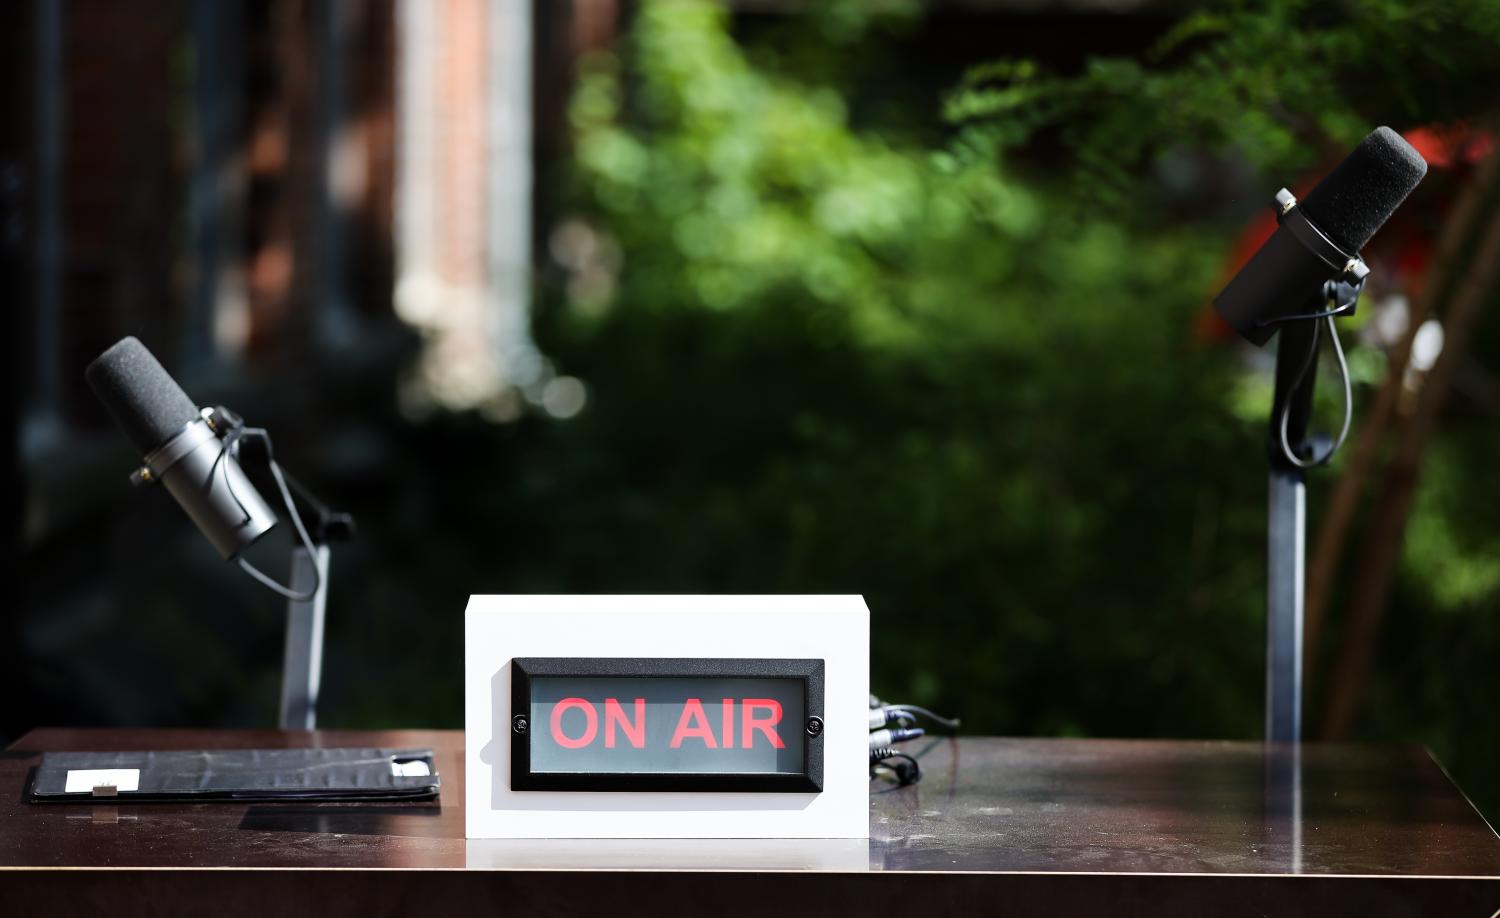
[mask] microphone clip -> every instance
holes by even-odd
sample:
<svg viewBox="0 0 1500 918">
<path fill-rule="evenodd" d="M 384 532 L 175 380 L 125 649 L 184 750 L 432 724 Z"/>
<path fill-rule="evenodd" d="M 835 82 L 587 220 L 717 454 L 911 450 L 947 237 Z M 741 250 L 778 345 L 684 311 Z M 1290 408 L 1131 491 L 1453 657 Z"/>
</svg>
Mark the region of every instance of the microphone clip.
<svg viewBox="0 0 1500 918">
<path fill-rule="evenodd" d="M 224 406 L 219 405 L 200 409 L 200 414 L 210 427 L 222 440 L 230 431 L 244 428 L 245 424 L 244 420 L 241 416 Z"/>
<path fill-rule="evenodd" d="M 201 409 L 203 420 L 225 443 L 225 447 L 236 459 L 273 470 L 273 474 L 282 479 L 289 485 L 291 493 L 300 498 L 311 512 L 308 528 L 312 539 L 319 544 L 335 541 L 350 541 L 356 532 L 356 524 L 351 514 L 332 509 L 289 473 L 281 469 L 275 460 L 270 434 L 265 428 L 249 427 L 241 416 L 223 405 Z M 291 497 L 286 494 L 289 510 Z"/>
<path fill-rule="evenodd" d="M 1353 314 L 1371 270 L 1358 254 L 1349 255 L 1329 239 L 1299 208 L 1295 196 L 1283 187 L 1275 196 L 1278 223 L 1287 229 L 1302 246 L 1337 273 L 1323 284 L 1321 299 L 1326 304 L 1323 311 L 1285 315 L 1256 319 L 1253 327 L 1261 329 L 1298 321 L 1313 320 Z"/>
<path fill-rule="evenodd" d="M 253 463 L 259 466 L 269 466 L 274 460 L 269 434 L 265 429 L 247 426 L 242 416 L 222 405 L 217 405 L 200 410 L 203 418 L 209 426 L 224 442 L 226 447 L 236 459 Z"/>
<path fill-rule="evenodd" d="M 1336 273 L 1336 281 L 1352 286 L 1361 286 L 1371 271 L 1358 253 L 1349 254 L 1335 243 L 1302 212 L 1294 195 L 1287 188 L 1281 188 L 1274 197 L 1278 224 L 1287 228 L 1296 239 L 1310 252 Z"/>
<path fill-rule="evenodd" d="M 163 478 L 174 465 L 193 453 L 216 436 L 216 431 L 208 421 L 206 411 L 190 421 L 158 447 L 146 454 L 141 465 L 130 473 L 129 480 L 132 485 L 138 487 L 152 484 Z"/>
</svg>

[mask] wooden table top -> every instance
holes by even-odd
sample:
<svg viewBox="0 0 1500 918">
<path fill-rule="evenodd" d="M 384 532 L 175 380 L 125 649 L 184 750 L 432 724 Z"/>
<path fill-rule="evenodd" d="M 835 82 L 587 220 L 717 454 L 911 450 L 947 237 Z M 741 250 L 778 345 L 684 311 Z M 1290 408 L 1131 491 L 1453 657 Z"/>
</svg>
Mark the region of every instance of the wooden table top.
<svg viewBox="0 0 1500 918">
<path fill-rule="evenodd" d="M 1037 876 L 1371 879 L 1376 881 L 1466 879 L 1460 902 L 1495 900 L 1479 918 L 1500 908 L 1500 839 L 1422 748 L 1307 745 L 1296 751 L 1240 742 L 1008 739 L 973 737 L 936 741 L 922 751 L 923 782 L 907 789 L 872 783 L 870 839 L 854 841 L 464 841 L 462 733 L 455 731 L 316 732 L 42 729 L 26 734 L 0 756 L 0 891 L 7 872 L 48 873 L 48 868 L 149 868 L 464 869 L 466 873 L 514 871 L 646 872 L 859 875 Z M 317 746 L 431 747 L 444 784 L 440 800 L 430 803 L 352 804 L 29 804 L 23 790 L 41 751 Z"/>
</svg>

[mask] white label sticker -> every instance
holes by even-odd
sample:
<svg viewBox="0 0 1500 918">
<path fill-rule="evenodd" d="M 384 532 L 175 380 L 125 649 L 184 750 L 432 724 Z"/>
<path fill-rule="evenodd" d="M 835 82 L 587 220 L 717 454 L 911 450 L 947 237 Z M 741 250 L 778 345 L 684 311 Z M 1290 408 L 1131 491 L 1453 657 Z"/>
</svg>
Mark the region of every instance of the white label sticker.
<svg viewBox="0 0 1500 918">
<path fill-rule="evenodd" d="M 97 787 L 113 786 L 118 792 L 133 792 L 138 790 L 140 769 L 82 769 L 68 771 L 65 788 L 66 793 L 90 793 Z"/>
<path fill-rule="evenodd" d="M 399 777 L 427 777 L 431 775 L 430 765 L 424 760 L 396 761 L 393 760 L 391 764 L 392 775 Z"/>
</svg>

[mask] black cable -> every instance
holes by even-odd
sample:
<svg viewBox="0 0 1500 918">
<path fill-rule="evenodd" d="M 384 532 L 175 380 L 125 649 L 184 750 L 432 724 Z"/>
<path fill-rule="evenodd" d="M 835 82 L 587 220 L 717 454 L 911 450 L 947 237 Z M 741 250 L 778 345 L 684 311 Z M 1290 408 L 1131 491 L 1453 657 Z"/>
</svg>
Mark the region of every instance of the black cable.
<svg viewBox="0 0 1500 918">
<path fill-rule="evenodd" d="M 314 598 L 321 586 L 322 573 L 317 563 L 317 552 L 301 520 L 277 462 L 270 460 L 268 464 L 296 530 L 312 564 L 314 579 L 313 585 L 308 591 L 298 592 L 284 586 L 256 568 L 242 556 L 237 560 L 240 568 L 263 585 L 284 598 L 296 602 L 308 602 Z"/>
<path fill-rule="evenodd" d="M 1256 321 L 1255 326 L 1263 328 L 1296 321 L 1311 320 L 1337 316 L 1352 311 L 1357 304 L 1357 300 L 1350 300 L 1347 304 L 1319 312 L 1284 316 L 1268 319 L 1261 319 Z"/>
<path fill-rule="evenodd" d="M 1286 402 L 1282 407 L 1278 426 L 1280 443 L 1284 456 L 1290 464 L 1299 469 L 1308 469 L 1325 465 L 1346 441 L 1352 422 L 1352 385 L 1344 352 L 1331 313 L 1327 313 L 1324 317 L 1333 346 L 1344 392 L 1344 416 L 1341 431 L 1332 446 L 1320 457 L 1304 461 L 1296 455 L 1289 444 L 1288 429 L 1293 396 L 1304 382 L 1309 371 L 1315 367 L 1318 350 L 1318 336 L 1314 334 L 1308 354 L 1292 385 L 1288 388 Z"/>
<path fill-rule="evenodd" d="M 210 477 L 218 474 L 220 465 L 227 455 L 237 457 L 237 444 L 243 428 L 234 427 L 223 436 L 223 446 L 220 453 L 216 457 L 210 471 Z M 226 488 L 243 515 L 240 525 L 251 521 L 252 515 L 234 490 L 232 479 L 226 471 L 224 475 Z"/>
<path fill-rule="evenodd" d="M 894 774 L 897 780 L 898 786 L 906 786 L 920 781 L 921 773 L 920 765 L 914 757 L 889 747 L 878 747 L 870 751 L 870 759 L 871 777 L 875 777 L 877 768 L 885 768 Z M 892 764 L 893 759 L 898 761 Z"/>
<path fill-rule="evenodd" d="M 880 775 L 883 770 L 893 776 L 898 787 L 907 786 L 921 780 L 921 771 L 917 756 L 898 751 L 890 744 L 870 748 L 870 773 L 872 779 Z M 880 707 L 887 715 L 887 721 L 896 720 L 902 723 L 909 723 L 916 718 L 922 718 L 939 725 L 948 734 L 955 734 L 962 723 L 959 719 L 944 717 L 922 706 L 907 704 L 885 704 Z M 918 734 L 922 732 L 919 727 L 911 732 Z M 904 739 L 914 739 L 913 735 Z"/>
<path fill-rule="evenodd" d="M 267 463 L 300 540 L 306 550 L 313 565 L 314 584 L 309 590 L 299 592 L 281 584 L 262 572 L 242 556 L 237 559 L 238 566 L 259 583 L 286 599 L 296 602 L 308 602 L 314 598 L 321 587 L 322 574 L 317 563 L 317 552 L 300 516 L 279 465 L 274 458 L 272 443 L 268 432 L 263 429 L 248 428 L 238 425 L 227 431 L 224 437 L 224 449 L 214 462 L 216 467 L 228 454 L 238 462 L 241 438 L 247 433 L 258 438 L 264 447 Z M 224 474 L 228 492 L 247 519 L 251 516 L 234 489 L 232 476 L 226 470 Z"/>
<path fill-rule="evenodd" d="M 951 732 L 956 732 L 962 722 L 956 718 L 946 718 L 921 706 L 904 704 L 887 705 L 887 710 L 911 714 L 928 719 Z"/>
</svg>

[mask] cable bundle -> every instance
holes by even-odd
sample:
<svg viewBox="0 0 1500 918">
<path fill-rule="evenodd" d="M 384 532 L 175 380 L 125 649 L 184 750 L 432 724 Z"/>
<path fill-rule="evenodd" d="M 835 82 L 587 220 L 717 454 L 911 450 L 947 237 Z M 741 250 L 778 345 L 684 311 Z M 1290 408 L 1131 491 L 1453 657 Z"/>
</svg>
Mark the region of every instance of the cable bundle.
<svg viewBox="0 0 1500 918">
<path fill-rule="evenodd" d="M 899 787 L 915 783 L 921 778 L 920 766 L 914 756 L 895 750 L 895 744 L 911 741 L 927 734 L 927 728 L 915 726 L 919 719 L 928 721 L 944 734 L 953 735 L 960 725 L 960 720 L 943 717 L 921 706 L 906 704 L 887 704 L 876 696 L 870 695 L 870 769 L 872 778 L 879 776 L 894 778 Z"/>
</svg>

